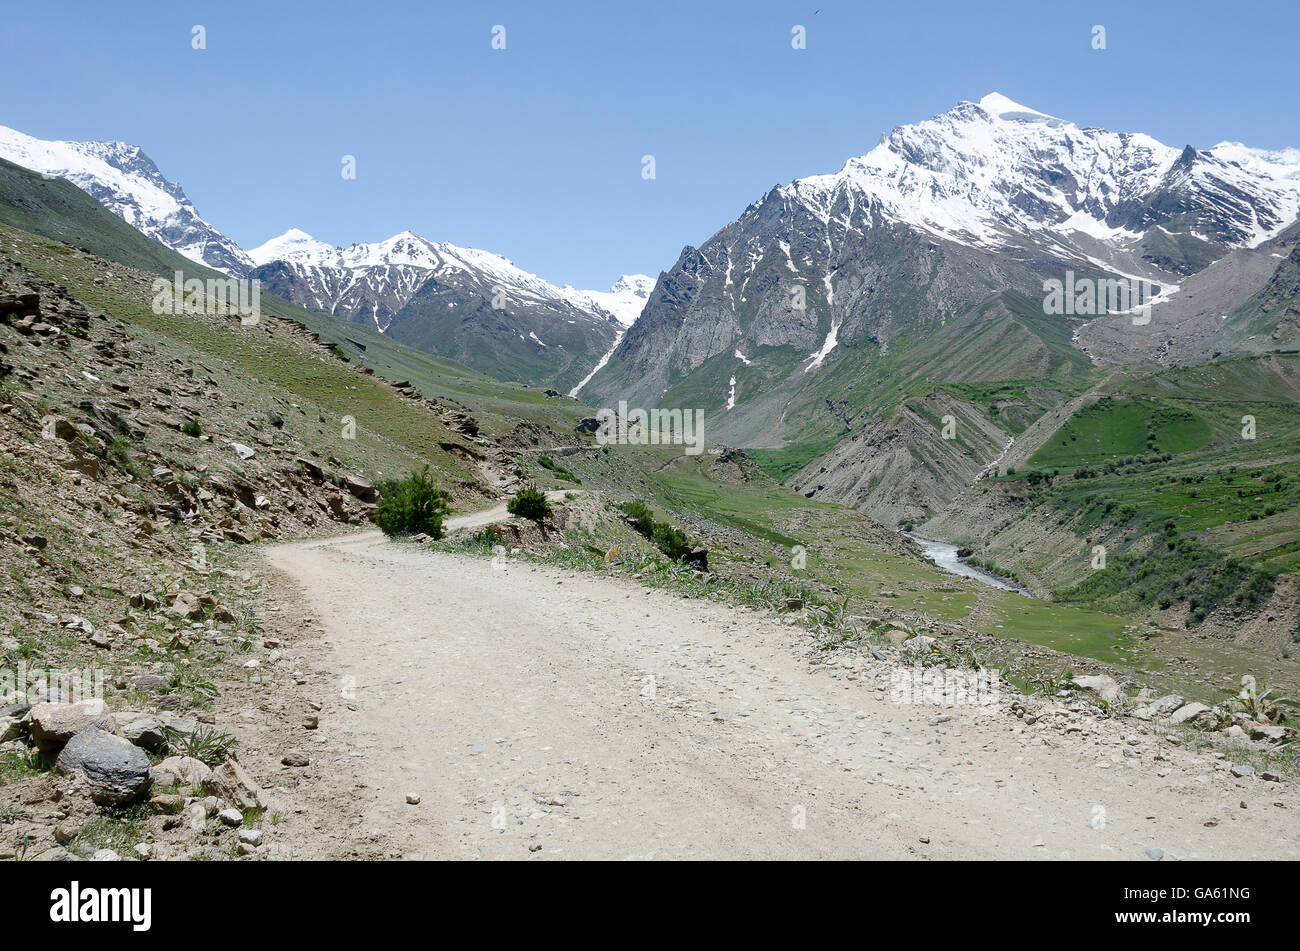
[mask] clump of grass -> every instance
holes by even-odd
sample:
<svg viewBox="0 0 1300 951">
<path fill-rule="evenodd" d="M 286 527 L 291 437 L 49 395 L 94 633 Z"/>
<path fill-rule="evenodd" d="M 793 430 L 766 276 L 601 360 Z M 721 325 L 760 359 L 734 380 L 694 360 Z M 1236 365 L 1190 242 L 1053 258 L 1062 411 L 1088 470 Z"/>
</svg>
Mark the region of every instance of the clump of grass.
<svg viewBox="0 0 1300 951">
<path fill-rule="evenodd" d="M 141 476 L 142 470 L 131 454 L 132 443 L 130 439 L 122 434 L 112 440 L 107 448 L 106 455 L 108 460 L 124 471 L 137 478 Z"/>
<path fill-rule="evenodd" d="M 1228 707 L 1238 709 L 1257 721 L 1264 722 L 1279 723 L 1287 718 L 1286 712 L 1281 706 L 1290 702 L 1289 698 L 1274 696 L 1271 688 L 1259 692 L 1254 676 L 1245 676 L 1243 680 L 1243 686 L 1238 695 L 1227 702 Z"/>
<path fill-rule="evenodd" d="M 0 755 L 0 786 L 36 775 L 48 771 L 48 767 L 43 764 L 38 754 L 34 751 L 26 754 L 15 751 L 8 751 Z"/>
<path fill-rule="evenodd" d="M 87 857 L 100 849 L 109 848 L 121 855 L 129 852 L 138 844 L 147 840 L 149 833 L 147 822 L 151 815 L 148 803 L 136 803 L 94 818 L 85 824 L 70 845 L 72 851 Z"/>
<path fill-rule="evenodd" d="M 684 532 L 669 523 L 657 521 L 649 507 L 642 500 L 633 500 L 620 506 L 621 511 L 629 517 L 635 530 L 652 541 L 664 554 L 675 561 L 682 560 L 691 547 Z"/>
<path fill-rule="evenodd" d="M 232 735 L 201 727 L 191 734 L 164 728 L 164 734 L 167 740 L 168 749 L 175 755 L 193 757 L 212 767 L 218 766 L 228 758 L 239 743 Z"/>
<path fill-rule="evenodd" d="M 215 698 L 218 692 L 216 685 L 191 667 L 177 664 L 173 669 L 168 692 L 176 694 L 188 694 L 193 701 L 201 705 L 205 705 Z"/>
<path fill-rule="evenodd" d="M 200 422 L 195 418 L 190 418 L 185 420 L 181 427 L 181 432 L 185 435 L 196 438 L 201 437 L 203 432 Z"/>
<path fill-rule="evenodd" d="M 553 460 L 551 457 L 543 454 L 539 456 L 537 460 L 539 465 L 555 474 L 558 478 L 575 483 L 581 484 L 581 479 L 574 474 L 569 470 Z"/>
</svg>

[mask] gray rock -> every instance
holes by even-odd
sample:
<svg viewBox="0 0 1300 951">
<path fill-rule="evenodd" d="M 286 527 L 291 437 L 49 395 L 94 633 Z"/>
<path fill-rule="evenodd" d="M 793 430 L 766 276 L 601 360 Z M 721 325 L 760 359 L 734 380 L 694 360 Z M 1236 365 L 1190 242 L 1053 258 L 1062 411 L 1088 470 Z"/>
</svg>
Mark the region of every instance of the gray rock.
<svg viewBox="0 0 1300 951">
<path fill-rule="evenodd" d="M 1166 717 L 1185 704 L 1185 700 L 1180 696 L 1171 694 L 1162 697 L 1149 703 L 1145 706 L 1135 710 L 1133 715 L 1141 719 L 1154 719 Z"/>
<path fill-rule="evenodd" d="M 1256 771 L 1253 766 L 1246 764 L 1233 764 L 1230 770 L 1233 776 L 1240 778 L 1244 778 L 1254 776 Z"/>
<path fill-rule="evenodd" d="M 124 738 L 91 726 L 69 740 L 56 760 L 55 767 L 57 772 L 84 780 L 89 788 L 92 799 L 98 804 L 114 806 L 127 804 L 137 798 L 148 789 L 153 779 L 149 761 L 144 752 Z"/>
<path fill-rule="evenodd" d="M 222 810 L 218 814 L 218 819 L 224 824 L 231 827 L 237 827 L 242 825 L 243 819 L 242 813 L 238 810 L 233 808 L 227 808 Z"/>
<path fill-rule="evenodd" d="M 308 766 L 310 761 L 307 755 L 298 751 L 289 751 L 283 756 L 281 761 L 282 765 L 293 767 L 304 767 Z"/>
<path fill-rule="evenodd" d="M 262 843 L 263 839 L 263 831 L 259 829 L 241 829 L 238 834 L 238 838 L 240 842 L 256 847 Z"/>
<path fill-rule="evenodd" d="M 198 730 L 198 724 L 196 720 L 184 717 L 168 711 L 158 713 L 158 719 L 165 728 L 179 734 L 186 735 L 192 735 Z"/>
<path fill-rule="evenodd" d="M 154 694 L 166 690 L 170 684 L 169 679 L 158 674 L 141 674 L 134 679 L 132 686 L 141 693 Z"/>
<path fill-rule="evenodd" d="M 155 751 L 161 749 L 165 745 L 166 739 L 161 721 L 153 716 L 145 715 L 130 721 L 122 727 L 123 733 L 128 740 L 134 744 L 148 750 Z"/>
<path fill-rule="evenodd" d="M 24 715 L 12 716 L 0 715 L 0 742 L 7 742 L 20 736 L 25 728 L 25 719 Z"/>
<path fill-rule="evenodd" d="M 172 617 L 193 620 L 200 620 L 203 616 L 203 607 L 197 595 L 188 591 L 181 591 L 176 596 L 171 606 L 167 609 L 166 614 Z"/>
<path fill-rule="evenodd" d="M 107 848 L 96 850 L 92 857 L 92 861 L 121 861 L 121 857 L 114 850 Z"/>
<path fill-rule="evenodd" d="M 1161 849 L 1147 849 L 1145 853 L 1150 859 L 1158 861 L 1164 858 L 1164 851 Z"/>
<path fill-rule="evenodd" d="M 1245 731 L 1251 739 L 1276 743 L 1282 742 L 1294 735 L 1294 731 L 1284 726 L 1269 723 L 1251 722 L 1245 726 Z"/>
<path fill-rule="evenodd" d="M 234 759 L 228 758 L 223 764 L 212 771 L 212 776 L 205 782 L 205 789 L 242 809 L 252 809 L 261 807 L 260 796 L 261 790 Z"/>
</svg>

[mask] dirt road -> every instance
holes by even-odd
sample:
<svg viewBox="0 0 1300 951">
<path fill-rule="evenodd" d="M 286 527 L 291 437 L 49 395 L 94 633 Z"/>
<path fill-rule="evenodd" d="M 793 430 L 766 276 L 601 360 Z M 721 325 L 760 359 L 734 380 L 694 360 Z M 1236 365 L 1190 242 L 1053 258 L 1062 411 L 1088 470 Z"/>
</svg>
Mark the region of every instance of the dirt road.
<svg viewBox="0 0 1300 951">
<path fill-rule="evenodd" d="M 631 581 L 430 551 L 367 534 L 275 546 L 265 551 L 288 607 L 319 619 L 324 632 L 313 654 L 342 688 L 324 700 L 315 756 L 359 819 L 348 834 L 386 840 L 392 853 L 411 858 L 1063 858 L 1151 860 L 1146 850 L 1171 858 L 1300 858 L 1295 787 L 1233 777 L 1212 754 L 1190 752 L 1134 725 L 1074 717 L 1078 730 L 1028 725 L 1005 712 L 900 704 L 891 698 L 889 664 L 818 664 L 804 632 L 768 616 L 648 590 Z"/>
</svg>

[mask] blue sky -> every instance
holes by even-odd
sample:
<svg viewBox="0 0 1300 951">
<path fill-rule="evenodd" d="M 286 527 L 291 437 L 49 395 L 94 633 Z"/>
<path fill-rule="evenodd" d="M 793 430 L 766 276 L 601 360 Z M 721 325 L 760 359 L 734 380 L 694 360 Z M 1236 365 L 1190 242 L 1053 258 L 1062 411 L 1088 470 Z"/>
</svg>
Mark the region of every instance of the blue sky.
<svg viewBox="0 0 1300 951">
<path fill-rule="evenodd" d="M 907 2 L 679 2 L 675 0 L 550 3 L 218 2 L 10 3 L 1 13 L 0 54 L 8 81 L 0 122 L 41 138 L 124 140 L 142 146 L 169 178 L 180 181 L 202 215 L 246 248 L 295 226 L 334 244 L 379 240 L 407 228 L 431 238 L 494 251 L 554 282 L 602 289 L 623 273 L 667 270 L 686 244 L 699 244 L 775 184 L 840 168 L 846 158 L 869 151 L 881 133 L 994 91 L 1079 124 L 1148 132 L 1168 144 L 1207 147 L 1227 138 L 1260 147 L 1300 146 L 1294 63 L 1300 31 L 1300 3 L 1288 2 Z M 207 50 L 191 49 L 193 25 L 206 27 Z M 791 29 L 806 26 L 807 49 L 791 49 Z M 1092 50 L 1091 30 L 1106 26 L 1107 50 Z M 343 155 L 356 156 L 356 180 L 340 176 Z M 491 49 L 492 27 L 506 27 L 506 50 Z M 645 154 L 655 155 L 657 178 L 640 175 Z"/>
</svg>

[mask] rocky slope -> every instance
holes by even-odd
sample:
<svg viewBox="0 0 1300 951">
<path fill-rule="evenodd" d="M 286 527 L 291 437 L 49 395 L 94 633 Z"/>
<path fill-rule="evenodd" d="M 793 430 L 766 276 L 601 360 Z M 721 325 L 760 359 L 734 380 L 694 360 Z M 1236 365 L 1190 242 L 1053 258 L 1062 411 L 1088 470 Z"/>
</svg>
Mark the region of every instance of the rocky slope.
<svg viewBox="0 0 1300 951">
<path fill-rule="evenodd" d="M 267 314 L 256 324 L 197 300 L 182 315 L 152 314 L 148 305 L 154 275 L 36 235 L 0 227 L 0 573 L 0 761 L 0 858 L 185 858 L 286 857 L 301 850 L 316 857 L 382 857 L 376 841 L 339 842 L 302 809 L 300 782 L 311 777 L 311 740 L 324 694 L 284 657 L 307 623 L 265 624 L 255 613 L 260 583 L 248 572 L 245 553 L 261 541 L 335 533 L 368 522 L 382 476 L 426 464 L 457 505 L 475 507 L 518 484 L 523 469 L 492 432 L 457 404 L 426 398 L 410 383 L 386 384 L 299 323 Z M 550 444 L 556 436 L 531 423 L 533 438 Z"/>
</svg>

